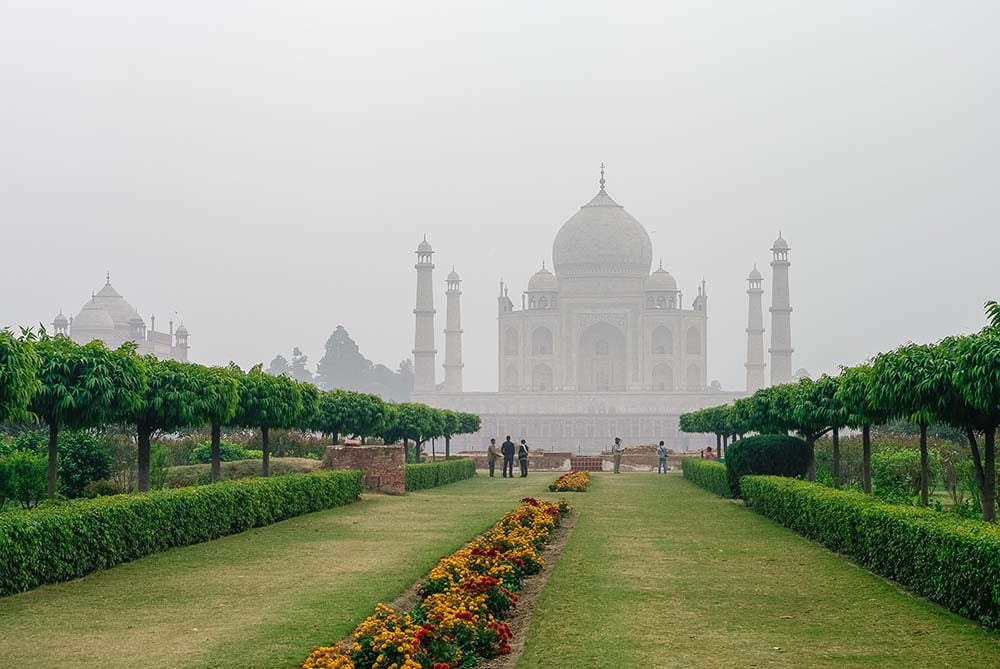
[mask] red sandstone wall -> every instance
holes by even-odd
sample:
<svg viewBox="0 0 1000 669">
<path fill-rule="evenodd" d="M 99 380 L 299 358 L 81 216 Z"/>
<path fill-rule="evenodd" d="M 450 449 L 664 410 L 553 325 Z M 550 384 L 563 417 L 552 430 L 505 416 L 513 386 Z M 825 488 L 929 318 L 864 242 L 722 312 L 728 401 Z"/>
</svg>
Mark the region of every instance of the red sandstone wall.
<svg viewBox="0 0 1000 669">
<path fill-rule="evenodd" d="M 328 446 L 321 467 L 325 469 L 351 469 L 364 471 L 364 484 L 371 491 L 400 495 L 405 493 L 405 453 L 402 446 L 379 446 Z"/>
</svg>

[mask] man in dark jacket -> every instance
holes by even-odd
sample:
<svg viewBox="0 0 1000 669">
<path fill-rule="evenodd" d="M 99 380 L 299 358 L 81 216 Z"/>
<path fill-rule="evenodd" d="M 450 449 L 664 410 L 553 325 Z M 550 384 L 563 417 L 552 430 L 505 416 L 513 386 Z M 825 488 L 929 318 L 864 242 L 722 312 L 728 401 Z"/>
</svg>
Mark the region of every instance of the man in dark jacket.
<svg viewBox="0 0 1000 669">
<path fill-rule="evenodd" d="M 504 478 L 513 477 L 513 463 L 515 452 L 515 444 L 511 441 L 511 437 L 507 434 L 505 442 L 501 445 L 501 452 L 503 456 L 503 471 L 502 475 Z"/>
</svg>

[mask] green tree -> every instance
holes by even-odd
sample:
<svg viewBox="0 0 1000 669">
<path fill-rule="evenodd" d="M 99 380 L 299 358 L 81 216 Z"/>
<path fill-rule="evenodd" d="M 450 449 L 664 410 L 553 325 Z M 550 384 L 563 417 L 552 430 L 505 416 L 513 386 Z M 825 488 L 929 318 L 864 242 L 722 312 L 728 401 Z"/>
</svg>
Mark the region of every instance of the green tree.
<svg viewBox="0 0 1000 669">
<path fill-rule="evenodd" d="M 326 389 L 364 390 L 368 384 L 372 363 L 361 354 L 358 346 L 343 326 L 338 326 L 325 343 L 325 354 L 318 363 L 316 376 L 320 386 Z"/>
<path fill-rule="evenodd" d="M 1000 423 L 1000 331 L 992 327 L 975 335 L 963 337 L 953 345 L 956 355 L 952 379 L 958 394 L 966 403 L 980 414 L 979 422 L 983 436 L 983 451 L 981 456 L 971 430 L 968 432 L 972 448 L 977 482 L 981 491 L 984 521 L 996 523 L 996 437 L 997 427 Z"/>
<path fill-rule="evenodd" d="M 292 378 L 300 382 L 313 383 L 313 374 L 307 368 L 308 357 L 304 355 L 298 347 L 293 348 L 291 360 L 289 368 L 289 373 Z"/>
<path fill-rule="evenodd" d="M 244 427 L 261 429 L 263 460 L 263 476 L 270 476 L 270 454 L 269 433 L 271 429 L 291 428 L 295 427 L 303 410 L 302 392 L 299 383 L 288 377 L 275 377 L 265 374 L 262 370 L 262 365 L 257 365 L 244 375 L 241 386 L 239 406 L 233 424 Z"/>
<path fill-rule="evenodd" d="M 202 391 L 206 376 L 204 368 L 193 364 L 169 360 L 159 360 L 152 355 L 143 357 L 147 381 L 140 406 L 132 415 L 132 423 L 136 426 L 137 448 L 137 485 L 141 493 L 150 490 L 151 437 L 158 432 L 177 430 L 184 427 L 202 425 L 209 422 L 205 409 L 205 397 Z"/>
<path fill-rule="evenodd" d="M 48 496 L 54 499 L 57 488 L 58 452 L 58 435 L 62 428 L 82 428 L 99 427 L 109 423 L 122 422 L 135 411 L 141 403 L 146 381 L 144 366 L 135 353 L 135 344 L 128 343 L 113 352 L 97 340 L 82 347 L 62 335 L 51 337 L 43 333 L 35 347 L 41 362 L 37 373 L 40 386 L 31 401 L 31 411 L 47 425 L 49 432 L 48 459 Z"/>
<path fill-rule="evenodd" d="M 837 390 L 837 399 L 846 411 L 846 425 L 854 429 L 861 429 L 862 433 L 863 458 L 862 469 L 862 489 L 867 494 L 872 494 L 871 430 L 873 425 L 881 424 L 888 418 L 880 405 L 872 399 L 873 370 L 871 365 L 865 364 L 849 368 L 845 368 L 842 372 Z"/>
<path fill-rule="evenodd" d="M 221 428 L 232 421 L 239 405 L 239 394 L 240 384 L 243 374 L 234 364 L 226 368 L 216 367 L 201 367 L 197 372 L 201 379 L 200 413 L 202 418 L 209 423 L 211 432 L 211 481 L 215 482 L 221 479 Z"/>
<path fill-rule="evenodd" d="M 288 360 L 283 356 L 279 354 L 271 361 L 266 372 L 273 376 L 290 375 L 291 369 Z"/>
<path fill-rule="evenodd" d="M 1000 303 L 991 300 L 987 302 L 985 306 L 987 317 L 990 323 L 990 327 L 995 328 L 1000 328 Z"/>
<path fill-rule="evenodd" d="M 40 384 L 36 374 L 41 364 L 41 360 L 34 347 L 34 334 L 24 330 L 20 336 L 15 336 L 9 329 L 2 329 L 0 333 L 0 423 L 23 421 L 34 418 L 28 409 L 32 397 L 38 389 Z"/>
<path fill-rule="evenodd" d="M 920 427 L 921 472 L 920 491 L 922 505 L 927 505 L 929 501 L 929 457 L 927 443 L 928 425 L 934 421 L 941 396 L 947 389 L 942 386 L 946 379 L 940 374 L 940 357 L 934 346 L 910 343 L 898 348 L 894 351 L 877 355 L 872 363 L 873 371 L 872 400 L 884 409 L 889 417 L 906 417 Z"/>
</svg>

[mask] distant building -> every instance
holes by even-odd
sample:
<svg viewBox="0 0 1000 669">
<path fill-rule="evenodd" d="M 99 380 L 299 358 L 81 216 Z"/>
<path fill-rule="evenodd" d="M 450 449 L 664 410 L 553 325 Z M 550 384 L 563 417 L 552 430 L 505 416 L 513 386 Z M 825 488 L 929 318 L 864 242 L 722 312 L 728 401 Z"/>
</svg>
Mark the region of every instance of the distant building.
<svg viewBox="0 0 1000 669">
<path fill-rule="evenodd" d="M 112 287 L 108 276 L 104 287 L 92 296 L 75 317 L 68 318 L 60 311 L 53 321 L 54 333 L 68 336 L 77 343 L 85 344 L 98 339 L 109 347 L 115 348 L 126 342 L 135 342 L 140 355 L 150 354 L 162 359 L 188 361 L 189 333 L 182 323 L 175 331 L 173 321 L 169 321 L 169 332 L 159 332 L 155 330 L 155 316 L 151 316 L 148 330 L 144 318 Z"/>
<path fill-rule="evenodd" d="M 552 246 L 553 272 L 544 266 L 529 279 L 518 310 L 501 280 L 498 300 L 498 390 L 491 393 L 463 392 L 459 275 L 453 270 L 447 279 L 447 318 L 444 385 L 438 386 L 435 376 L 433 250 L 425 237 L 417 249 L 417 289 L 415 345 L 416 377 L 414 400 L 443 408 L 474 412 L 482 417 L 481 433 L 455 438 L 456 446 L 482 448 L 491 437 L 517 436 L 547 450 L 593 452 L 608 448 L 616 435 L 629 444 L 650 444 L 666 438 L 671 448 L 701 448 L 702 436 L 679 433 L 678 422 L 681 413 L 729 402 L 747 393 L 722 390 L 717 383 L 707 383 L 707 335 L 708 297 L 704 280 L 698 284 L 695 298 L 686 306 L 676 280 L 662 265 L 652 272 L 653 247 L 645 227 L 607 194 L 602 167 L 599 192 L 561 227 Z M 763 335 L 761 274 L 751 273 L 748 338 L 747 383 L 750 392 L 764 385 Z M 774 251 L 779 288 L 773 312 L 780 334 L 771 352 L 790 365 L 791 349 L 788 328 L 787 245 Z"/>
</svg>

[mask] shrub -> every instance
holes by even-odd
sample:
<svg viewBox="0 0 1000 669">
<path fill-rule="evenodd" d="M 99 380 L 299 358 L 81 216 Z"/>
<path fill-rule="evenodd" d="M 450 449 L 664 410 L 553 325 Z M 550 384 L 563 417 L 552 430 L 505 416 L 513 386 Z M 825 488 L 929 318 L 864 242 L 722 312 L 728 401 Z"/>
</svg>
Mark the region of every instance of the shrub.
<svg viewBox="0 0 1000 669">
<path fill-rule="evenodd" d="M 407 464 L 405 475 L 405 490 L 412 491 L 427 489 L 470 478 L 475 476 L 475 461 L 470 459 L 459 458 L 435 463 Z"/>
<path fill-rule="evenodd" d="M 20 503 L 22 509 L 31 509 L 37 507 L 42 500 L 47 497 L 47 459 L 43 456 L 38 455 L 25 451 L 17 451 L 5 458 L 7 491 L 6 497 Z"/>
<path fill-rule="evenodd" d="M 170 488 L 177 488 L 196 485 L 206 485 L 211 483 L 210 464 L 202 465 L 187 465 L 168 468 L 166 486 Z M 300 473 L 308 473 L 317 471 L 322 463 L 314 460 L 302 458 L 271 458 L 271 477 Z M 231 480 L 262 476 L 262 461 L 257 459 L 222 462 L 220 469 L 221 480 Z"/>
<path fill-rule="evenodd" d="M 182 489 L 74 501 L 29 512 L 19 511 L 0 514 L 0 596 L 27 590 L 42 584 L 64 581 L 174 547 L 193 544 L 240 532 L 307 513 L 351 503 L 357 499 L 362 489 L 362 474 L 357 471 L 337 471 L 268 479 L 250 479 Z M 42 467 L 43 494 L 45 479 Z"/>
<path fill-rule="evenodd" d="M 81 497 L 87 484 L 92 481 L 110 478 L 112 467 L 112 456 L 110 447 L 106 440 L 91 432 L 66 430 L 58 434 L 58 481 L 60 494 L 69 498 Z M 44 456 L 48 454 L 48 431 L 32 430 L 20 434 L 11 441 L 11 448 L 15 451 L 22 451 Z"/>
<path fill-rule="evenodd" d="M 726 465 L 713 460 L 708 460 L 692 457 L 687 457 L 682 460 L 682 468 L 684 478 L 701 487 L 722 497 L 733 497 L 728 478 Z"/>
<path fill-rule="evenodd" d="M 741 482 L 744 499 L 754 511 L 848 556 L 860 564 L 958 613 L 995 628 L 1000 626 L 1000 581 L 995 577 L 1000 571 L 1000 528 L 980 521 L 962 519 L 953 514 L 942 514 L 929 509 L 887 504 L 860 493 L 834 490 L 806 482 L 767 476 L 747 476 Z"/>
<path fill-rule="evenodd" d="M 799 477 L 805 475 L 809 465 L 811 455 L 809 446 L 805 441 L 791 436 L 770 434 L 750 437 L 738 441 L 731 445 L 727 451 L 725 464 L 733 497 L 740 497 L 740 478 L 747 474 Z"/>
<path fill-rule="evenodd" d="M 99 480 L 90 482 L 84 489 L 83 497 L 88 498 L 93 498 L 121 494 L 128 491 L 123 491 L 110 480 Z"/>
<path fill-rule="evenodd" d="M 220 443 L 220 461 L 225 462 L 253 459 L 252 452 L 233 442 L 222 440 Z M 199 444 L 190 451 L 189 456 L 188 464 L 211 464 L 211 443 L 206 441 Z M 262 451 L 257 451 L 260 455 L 256 457 L 262 457 Z"/>
<path fill-rule="evenodd" d="M 910 503 L 920 492 L 920 452 L 914 449 L 904 448 L 879 448 L 872 453 L 872 492 L 878 498 L 891 503 Z M 941 476 L 941 457 L 938 451 L 930 450 L 928 454 L 929 488 L 932 492 Z"/>
</svg>

